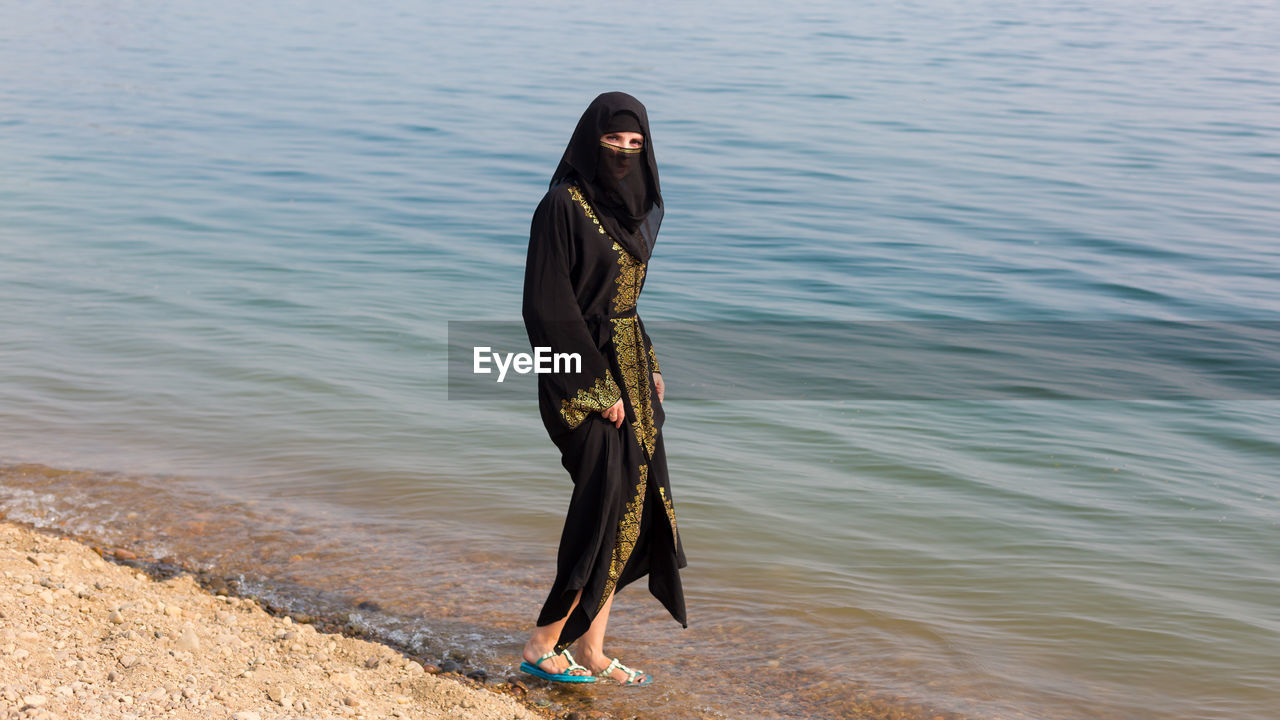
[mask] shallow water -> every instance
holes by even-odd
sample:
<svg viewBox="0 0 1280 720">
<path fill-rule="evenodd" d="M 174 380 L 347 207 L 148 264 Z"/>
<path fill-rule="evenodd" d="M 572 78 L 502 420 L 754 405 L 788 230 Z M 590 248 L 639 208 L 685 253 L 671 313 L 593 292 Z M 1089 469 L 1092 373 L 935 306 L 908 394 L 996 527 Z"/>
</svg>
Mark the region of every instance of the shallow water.
<svg viewBox="0 0 1280 720">
<path fill-rule="evenodd" d="M 689 555 L 690 629 L 681 631 L 638 587 L 620 596 L 614 653 L 664 678 L 644 706 L 664 717 L 842 717 L 860 712 L 1051 718 L 1268 718 L 1279 699 L 1280 494 L 1280 391 L 1269 373 L 1222 393 L 1192 381 L 1211 364 L 1135 369 L 1188 391 L 1182 398 L 1141 390 L 1110 400 L 1066 400 L 1014 382 L 983 395 L 935 393 L 914 402 L 801 386 L 786 400 L 789 366 L 767 388 L 715 385 L 760 357 L 792 357 L 775 332 L 824 323 L 1036 322 L 1086 356 L 1093 322 L 1275 320 L 1280 309 L 1278 9 L 1265 3 L 1017 3 L 811 4 L 800 10 L 705 3 L 660 8 L 617 24 L 586 7 L 184 3 L 0 7 L 0 160 L 0 459 L 87 472 L 3 471 L 0 508 L 11 517 L 223 568 L 290 602 L 346 609 L 370 599 L 384 610 L 361 621 L 437 655 L 464 646 L 493 668 L 507 667 L 548 583 L 568 484 L 537 419 L 533 395 L 515 391 L 484 400 L 450 399 L 445 361 L 449 322 L 517 320 L 527 222 L 581 108 L 599 91 L 626 88 L 649 106 L 668 210 L 640 307 L 660 352 L 670 356 L 667 434 L 675 500 Z M 717 369 L 675 324 L 713 328 L 724 319 L 758 326 Z M 845 346 L 851 379 L 863 380 L 874 349 Z M 742 661 L 759 670 L 756 685 L 727 678 Z M 634 699 L 602 694 L 593 703 L 622 710 Z"/>
</svg>

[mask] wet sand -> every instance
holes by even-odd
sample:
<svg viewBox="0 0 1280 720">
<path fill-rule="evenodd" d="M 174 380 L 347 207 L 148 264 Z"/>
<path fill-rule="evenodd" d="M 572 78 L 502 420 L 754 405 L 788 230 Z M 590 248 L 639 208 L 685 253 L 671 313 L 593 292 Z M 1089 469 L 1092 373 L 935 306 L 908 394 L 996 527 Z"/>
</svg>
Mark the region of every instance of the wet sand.
<svg viewBox="0 0 1280 720">
<path fill-rule="evenodd" d="M 71 539 L 0 521 L 0 719 L 170 718 L 256 720 L 292 718 L 470 718 L 488 720 L 534 720 L 545 715 L 516 701 L 521 686 L 503 682 L 481 688 L 465 680 L 431 674 L 434 669 L 383 644 L 334 633 L 288 616 L 273 616 L 252 600 L 210 593 L 189 573 L 143 572 L 127 551 L 104 559 L 92 548 Z"/>
</svg>

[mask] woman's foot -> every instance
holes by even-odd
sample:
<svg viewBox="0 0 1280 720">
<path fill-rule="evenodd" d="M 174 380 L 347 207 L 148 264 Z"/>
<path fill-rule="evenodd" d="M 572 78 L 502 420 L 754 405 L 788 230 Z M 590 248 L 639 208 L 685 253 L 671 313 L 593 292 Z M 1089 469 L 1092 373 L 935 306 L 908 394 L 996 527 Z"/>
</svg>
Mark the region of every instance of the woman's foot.
<svg viewBox="0 0 1280 720">
<path fill-rule="evenodd" d="M 640 670 L 627 667 L 615 658 L 611 658 L 603 652 L 593 653 L 582 651 L 583 656 L 581 661 L 583 665 L 590 669 L 592 674 L 598 678 L 612 680 L 622 685 L 638 686 L 651 684 L 654 678 Z"/>
<path fill-rule="evenodd" d="M 580 666 L 571 669 L 570 659 L 563 653 L 554 653 L 554 647 L 535 647 L 531 641 L 525 645 L 522 654 L 523 659 L 531 665 L 552 675 L 559 675 L 566 674 L 576 676 L 591 676 L 591 671 Z"/>
</svg>

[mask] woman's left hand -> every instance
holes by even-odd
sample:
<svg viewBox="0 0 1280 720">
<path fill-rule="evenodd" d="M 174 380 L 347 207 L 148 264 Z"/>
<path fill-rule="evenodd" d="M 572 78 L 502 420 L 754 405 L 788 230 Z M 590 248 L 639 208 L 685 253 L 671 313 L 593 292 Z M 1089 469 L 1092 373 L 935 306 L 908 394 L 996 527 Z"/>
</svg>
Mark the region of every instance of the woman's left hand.
<svg viewBox="0 0 1280 720">
<path fill-rule="evenodd" d="M 660 373 L 653 373 L 653 379 L 655 387 L 657 391 L 660 402 L 664 402 L 665 388 L 664 382 Z"/>
</svg>

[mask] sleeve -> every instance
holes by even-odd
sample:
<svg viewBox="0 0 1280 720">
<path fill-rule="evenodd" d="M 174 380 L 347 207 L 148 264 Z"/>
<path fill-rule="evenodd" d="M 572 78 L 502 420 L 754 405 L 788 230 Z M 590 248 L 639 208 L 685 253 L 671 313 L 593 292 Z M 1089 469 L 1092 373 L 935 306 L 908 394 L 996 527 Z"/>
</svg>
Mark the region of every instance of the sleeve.
<svg viewBox="0 0 1280 720">
<path fill-rule="evenodd" d="M 566 203 L 557 203 L 555 193 L 548 193 L 536 210 L 532 221 L 524 282 L 522 312 L 528 337 L 534 349 L 544 347 L 554 354 L 575 353 L 581 361 L 579 373 L 572 365 L 541 376 L 547 382 L 562 419 L 570 429 L 577 428 L 590 413 L 606 410 L 621 399 L 621 392 L 583 317 L 570 279 L 572 230 Z"/>
</svg>

